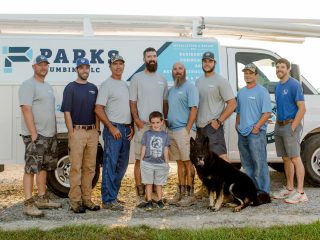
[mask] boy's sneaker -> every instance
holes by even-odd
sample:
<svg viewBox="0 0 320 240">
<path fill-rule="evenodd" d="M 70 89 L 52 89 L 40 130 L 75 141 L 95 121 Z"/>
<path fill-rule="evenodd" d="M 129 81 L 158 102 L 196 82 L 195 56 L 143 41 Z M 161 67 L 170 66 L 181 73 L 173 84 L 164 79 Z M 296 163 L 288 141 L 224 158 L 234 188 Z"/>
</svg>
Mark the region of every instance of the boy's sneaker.
<svg viewBox="0 0 320 240">
<path fill-rule="evenodd" d="M 277 199 L 285 199 L 291 194 L 295 193 L 295 192 L 294 188 L 293 190 L 289 190 L 284 186 L 282 189 L 277 192 L 275 192 L 272 194 L 272 198 Z"/>
<path fill-rule="evenodd" d="M 146 211 L 152 211 L 153 210 L 153 206 L 152 201 L 148 201 L 145 207 Z"/>
<path fill-rule="evenodd" d="M 286 203 L 295 204 L 302 202 L 307 202 L 308 200 L 308 199 L 305 193 L 302 194 L 298 192 L 293 192 L 295 193 L 290 194 L 285 200 Z"/>
<path fill-rule="evenodd" d="M 160 201 L 157 201 L 157 205 L 159 209 L 164 210 L 168 208 L 164 205 L 164 204 L 162 200 L 158 200 Z"/>
</svg>

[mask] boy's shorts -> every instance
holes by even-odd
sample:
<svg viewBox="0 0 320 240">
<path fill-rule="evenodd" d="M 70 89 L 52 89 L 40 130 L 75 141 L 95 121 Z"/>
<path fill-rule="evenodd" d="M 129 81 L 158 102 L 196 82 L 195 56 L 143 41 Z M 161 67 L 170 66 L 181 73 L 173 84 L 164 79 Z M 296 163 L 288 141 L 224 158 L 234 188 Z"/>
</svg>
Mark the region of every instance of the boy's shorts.
<svg viewBox="0 0 320 240">
<path fill-rule="evenodd" d="M 154 164 L 143 160 L 140 164 L 141 173 L 142 181 L 143 184 L 147 184 L 164 185 L 168 182 L 167 181 L 169 170 L 169 164 L 167 163 Z"/>
</svg>

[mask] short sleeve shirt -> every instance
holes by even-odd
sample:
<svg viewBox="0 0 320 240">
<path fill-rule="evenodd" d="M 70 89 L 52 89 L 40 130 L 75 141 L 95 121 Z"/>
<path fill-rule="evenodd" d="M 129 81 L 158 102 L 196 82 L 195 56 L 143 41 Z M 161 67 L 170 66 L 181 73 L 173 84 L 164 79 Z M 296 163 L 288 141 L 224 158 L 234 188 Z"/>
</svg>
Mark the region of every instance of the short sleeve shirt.
<svg viewBox="0 0 320 240">
<path fill-rule="evenodd" d="M 186 82 L 177 88 L 175 87 L 170 88 L 168 96 L 169 111 L 168 114 L 168 125 L 169 129 L 175 131 L 184 128 L 187 124 L 191 107 L 198 107 L 199 101 L 199 96 L 198 91 L 194 84 Z M 193 130 L 196 130 L 195 123 L 193 126 Z"/>
<path fill-rule="evenodd" d="M 96 98 L 97 98 L 98 91 L 97 87 L 93 84 L 88 82 L 85 84 L 81 84 L 74 81 L 66 86 L 64 90 L 62 104 L 60 112 L 70 112 L 73 124 L 78 125 L 91 125 L 96 123 L 96 116 L 94 111 L 95 107 Z"/>
<path fill-rule="evenodd" d="M 225 102 L 231 99 L 235 98 L 233 91 L 229 82 L 220 75 L 216 73 L 212 76 L 208 77 L 203 76 L 199 78 L 196 82 L 196 86 L 198 89 L 200 99 L 196 125 L 201 128 L 206 126 L 210 120 L 219 118 L 225 107 Z"/>
<path fill-rule="evenodd" d="M 142 137 L 141 144 L 144 146 L 146 146 L 146 150 L 145 155 L 143 160 L 148 162 L 157 164 L 166 162 L 165 161 L 164 154 L 165 147 L 169 147 L 169 139 L 167 133 L 163 131 L 155 131 L 149 130 L 144 133 Z"/>
<path fill-rule="evenodd" d="M 143 71 L 135 74 L 132 78 L 130 83 L 129 92 L 131 101 L 136 101 L 137 103 L 138 114 L 140 119 L 144 121 L 148 122 L 149 114 L 154 111 L 158 111 L 162 113 L 163 111 L 163 101 L 168 100 L 168 87 L 166 79 L 157 73 L 147 73 Z"/>
<path fill-rule="evenodd" d="M 283 84 L 280 82 L 276 85 L 275 92 L 276 103 L 277 113 L 277 119 L 282 121 L 285 120 L 290 119 L 294 119 L 298 110 L 297 102 L 300 101 L 304 101 L 304 97 L 301 86 L 297 80 L 291 77 Z"/>
<path fill-rule="evenodd" d="M 29 106 L 32 108 L 33 117 L 37 133 L 46 137 L 53 137 L 56 133 L 55 101 L 54 92 L 52 87 L 48 83 L 44 82 L 43 83 L 36 80 L 33 77 L 23 82 L 19 89 L 19 105 L 22 106 L 24 105 Z M 23 115 L 21 124 L 22 130 L 22 135 L 31 135 L 27 127 Z"/>
<path fill-rule="evenodd" d="M 105 107 L 104 109 L 107 116 L 109 120 L 116 123 L 125 124 L 131 124 L 131 117 L 129 101 L 129 93 L 128 86 L 125 82 L 120 80 L 116 80 L 111 77 L 104 81 L 100 87 L 97 99 L 95 104 L 101 105 Z"/>
<path fill-rule="evenodd" d="M 237 95 L 237 112 L 240 116 L 240 123 L 237 127 L 239 132 L 244 136 L 246 136 L 250 134 L 254 126 L 259 120 L 264 113 L 272 111 L 270 96 L 266 88 L 258 84 L 255 87 L 251 88 L 244 87 L 240 89 Z M 267 128 L 267 122 L 259 129 L 264 130 L 268 129 Z"/>
</svg>

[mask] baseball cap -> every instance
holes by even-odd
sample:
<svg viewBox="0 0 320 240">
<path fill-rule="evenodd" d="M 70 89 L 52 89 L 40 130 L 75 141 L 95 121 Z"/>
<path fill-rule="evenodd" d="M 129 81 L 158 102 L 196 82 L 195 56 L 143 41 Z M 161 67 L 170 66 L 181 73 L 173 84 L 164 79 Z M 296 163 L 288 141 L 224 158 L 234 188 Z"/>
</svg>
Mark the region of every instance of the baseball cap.
<svg viewBox="0 0 320 240">
<path fill-rule="evenodd" d="M 44 56 L 44 55 L 40 55 L 38 56 L 34 59 L 33 64 L 38 64 L 42 62 L 47 62 L 49 65 L 50 63 L 47 58 L 47 57 Z"/>
<path fill-rule="evenodd" d="M 208 51 L 204 53 L 202 57 L 202 60 L 207 59 L 215 60 L 214 55 L 214 53 L 209 51 Z"/>
<path fill-rule="evenodd" d="M 122 61 L 124 63 L 125 62 L 122 56 L 118 55 L 115 55 L 111 57 L 108 61 L 109 64 L 111 64 L 115 62 L 116 61 Z"/>
<path fill-rule="evenodd" d="M 250 64 L 245 65 L 244 69 L 241 71 L 244 72 L 245 70 L 249 70 L 253 72 L 254 73 L 258 72 L 257 71 L 257 67 L 252 63 L 248 63 Z"/>
<path fill-rule="evenodd" d="M 89 60 L 86 58 L 78 58 L 76 61 L 76 66 L 77 68 L 82 65 L 86 65 L 90 66 Z"/>
</svg>

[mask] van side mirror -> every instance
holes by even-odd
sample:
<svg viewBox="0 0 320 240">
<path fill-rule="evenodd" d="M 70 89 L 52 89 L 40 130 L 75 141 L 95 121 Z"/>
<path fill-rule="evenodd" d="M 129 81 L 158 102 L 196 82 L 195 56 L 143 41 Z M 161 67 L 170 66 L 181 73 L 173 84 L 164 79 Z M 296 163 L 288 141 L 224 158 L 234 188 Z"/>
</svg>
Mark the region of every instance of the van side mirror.
<svg viewBox="0 0 320 240">
<path fill-rule="evenodd" d="M 302 79 L 300 73 L 300 69 L 299 65 L 295 64 L 291 64 L 291 70 L 290 74 L 293 78 L 297 79 L 300 83 L 301 85 L 302 83 Z"/>
</svg>

